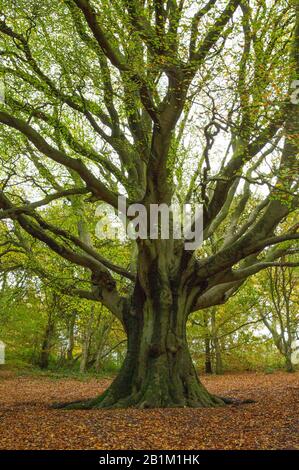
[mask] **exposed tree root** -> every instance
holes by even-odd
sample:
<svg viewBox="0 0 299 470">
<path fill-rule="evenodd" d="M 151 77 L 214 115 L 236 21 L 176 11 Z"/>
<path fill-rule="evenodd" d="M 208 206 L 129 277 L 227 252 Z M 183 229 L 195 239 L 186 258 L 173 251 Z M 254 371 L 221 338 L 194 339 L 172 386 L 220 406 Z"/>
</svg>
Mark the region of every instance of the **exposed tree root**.
<svg viewBox="0 0 299 470">
<path fill-rule="evenodd" d="M 90 404 L 91 400 L 81 401 L 83 400 L 76 400 L 78 401 L 66 402 L 60 402 L 51 404 L 50 407 L 52 409 L 91 409 L 91 408 Z"/>
<path fill-rule="evenodd" d="M 79 409 L 83 410 L 94 409 L 111 409 L 130 408 L 143 409 L 166 408 L 192 408 L 215 407 L 224 406 L 226 402 L 219 397 L 210 395 L 206 400 L 202 398 L 197 400 L 193 399 L 184 399 L 181 403 L 177 403 L 171 400 L 167 403 L 160 404 L 154 400 L 139 399 L 138 395 L 135 397 L 132 396 L 126 397 L 116 401 L 113 401 L 112 397 L 107 394 L 102 395 L 94 399 L 81 401 L 82 400 L 77 401 L 57 403 L 52 404 L 51 408 L 55 409 L 74 410 Z"/>
<path fill-rule="evenodd" d="M 245 400 L 237 399 L 232 397 L 228 397 L 218 396 L 218 398 L 228 405 L 234 405 L 238 406 L 239 405 L 256 403 L 256 401 L 251 399 L 243 399 Z"/>
<path fill-rule="evenodd" d="M 109 394 L 104 394 L 96 398 L 88 400 L 81 400 L 69 402 L 54 403 L 50 407 L 53 409 L 76 410 L 100 409 L 104 409 L 134 408 L 138 409 L 155 408 L 161 408 L 162 406 L 156 406 L 150 402 L 142 401 L 138 402 L 131 397 L 127 397 L 121 400 L 113 402 L 110 400 L 105 400 L 105 397 Z M 201 399 L 197 401 L 193 400 L 188 403 L 188 399 L 185 404 L 170 402 L 166 406 L 164 403 L 163 408 L 188 408 L 217 407 L 227 405 L 242 406 L 240 405 L 256 403 L 256 401 L 251 399 L 246 399 L 242 400 L 231 397 L 215 396 L 211 396 L 211 402 L 206 402 Z"/>
</svg>

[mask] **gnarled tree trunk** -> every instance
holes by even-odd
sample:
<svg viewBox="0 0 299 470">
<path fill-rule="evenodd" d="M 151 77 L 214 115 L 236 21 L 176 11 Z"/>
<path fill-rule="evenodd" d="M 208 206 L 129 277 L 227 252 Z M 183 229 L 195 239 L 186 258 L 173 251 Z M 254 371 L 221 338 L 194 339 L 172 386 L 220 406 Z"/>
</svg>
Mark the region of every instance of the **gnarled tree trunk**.
<svg viewBox="0 0 299 470">
<path fill-rule="evenodd" d="M 169 266 L 166 251 L 157 250 L 155 256 L 147 260 L 147 265 L 143 264 L 143 269 L 138 279 L 130 302 L 126 304 L 123 314 L 123 322 L 127 335 L 128 341 L 127 354 L 123 365 L 117 377 L 103 395 L 85 403 L 84 407 L 138 407 L 143 408 L 166 407 L 203 407 L 219 405 L 223 404 L 222 400 L 211 395 L 200 382 L 190 356 L 186 336 L 186 322 L 190 310 L 189 293 L 180 279 L 180 275 L 173 279 L 169 274 Z M 162 247 L 167 242 L 160 241 Z M 82 407 L 82 403 L 78 403 L 77 407 Z"/>
<path fill-rule="evenodd" d="M 151 325 L 144 326 L 143 319 L 131 322 L 128 334 L 128 352 L 123 366 L 118 376 L 105 394 L 93 403 L 95 406 L 122 407 L 134 406 L 143 408 L 189 406 L 189 407 L 210 406 L 221 403 L 221 401 L 211 396 L 199 381 L 190 356 L 184 332 L 179 332 L 179 328 L 174 328 L 166 317 L 162 319 L 155 315 L 154 311 L 146 307 L 145 315 L 151 318 Z M 162 325 L 161 332 L 157 329 L 157 325 Z"/>
</svg>

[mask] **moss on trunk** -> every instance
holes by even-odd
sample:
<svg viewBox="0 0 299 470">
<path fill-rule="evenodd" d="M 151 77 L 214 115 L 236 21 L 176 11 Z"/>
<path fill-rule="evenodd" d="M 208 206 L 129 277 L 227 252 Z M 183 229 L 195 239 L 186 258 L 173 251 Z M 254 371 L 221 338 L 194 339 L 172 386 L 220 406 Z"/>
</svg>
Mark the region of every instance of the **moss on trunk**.
<svg viewBox="0 0 299 470">
<path fill-rule="evenodd" d="M 171 269 L 171 265 L 168 258 L 169 253 L 161 241 L 157 241 L 157 246 L 153 243 L 147 246 L 138 271 L 139 275 L 131 301 L 123 311 L 123 321 L 128 340 L 127 354 L 123 365 L 118 375 L 106 392 L 101 396 L 86 403 L 78 403 L 70 406 L 78 408 L 131 407 L 141 408 L 190 407 L 202 407 L 222 405 L 224 401 L 211 395 L 200 382 L 190 356 L 186 336 L 186 324 L 190 308 L 190 290 L 187 283 L 183 281 L 179 271 L 175 277 Z"/>
<path fill-rule="evenodd" d="M 185 333 L 185 327 L 177 326 L 174 330 L 174 324 L 168 323 L 169 315 L 156 315 L 145 306 L 144 315 L 139 319 L 132 316 L 127 324 L 128 342 L 128 349 L 125 361 L 118 375 L 104 394 L 87 402 L 70 404 L 68 408 L 125 408 L 129 407 L 144 408 L 190 407 L 200 407 L 219 406 L 223 404 L 222 400 L 210 394 L 200 382 L 190 356 Z"/>
</svg>

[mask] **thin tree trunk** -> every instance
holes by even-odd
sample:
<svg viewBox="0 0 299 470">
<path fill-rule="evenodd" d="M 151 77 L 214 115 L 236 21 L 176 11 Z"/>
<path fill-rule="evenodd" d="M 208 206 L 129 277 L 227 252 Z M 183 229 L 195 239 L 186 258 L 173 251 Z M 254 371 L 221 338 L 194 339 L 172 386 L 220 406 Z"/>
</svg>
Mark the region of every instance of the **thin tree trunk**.
<svg viewBox="0 0 299 470">
<path fill-rule="evenodd" d="M 100 330 L 99 338 L 97 346 L 96 356 L 95 361 L 95 369 L 98 373 L 101 367 L 101 362 L 103 354 L 103 350 L 105 346 L 106 342 L 107 339 L 112 326 L 113 320 L 113 319 L 108 322 L 104 322 L 101 329 Z"/>
<path fill-rule="evenodd" d="M 80 372 L 83 373 L 86 371 L 89 355 L 90 345 L 92 334 L 92 329 L 94 318 L 95 310 L 94 305 L 92 305 L 90 313 L 90 315 L 86 329 L 82 348 L 82 354 L 80 364 Z"/>
<path fill-rule="evenodd" d="M 218 332 L 216 322 L 216 310 L 217 309 L 213 308 L 211 314 L 211 321 L 212 339 L 214 348 L 215 356 L 215 372 L 218 376 L 219 375 L 223 374 L 223 366 L 221 350 L 220 344 L 218 336 Z"/>
<path fill-rule="evenodd" d="M 208 374 L 212 374 L 213 372 L 212 364 L 211 347 L 211 342 L 209 336 L 206 335 L 205 338 L 205 373 Z"/>
<path fill-rule="evenodd" d="M 204 345 L 205 343 L 205 373 L 210 375 L 213 371 L 212 364 L 211 343 L 208 321 L 208 316 L 206 312 L 204 312 L 203 318 L 205 330 Z"/>
<path fill-rule="evenodd" d="M 49 365 L 49 359 L 51 347 L 51 344 L 54 331 L 54 324 L 50 315 L 47 323 L 43 339 L 42 344 L 39 360 L 38 364 L 41 369 L 47 369 Z"/>
<path fill-rule="evenodd" d="M 219 375 L 223 374 L 223 367 L 222 356 L 219 344 L 218 337 L 215 344 L 215 372 L 218 376 Z"/>
<path fill-rule="evenodd" d="M 77 312 L 75 311 L 74 311 L 69 319 L 68 328 L 68 342 L 66 354 L 68 363 L 73 361 L 73 353 L 74 345 L 75 341 L 74 332 L 75 325 Z"/>
<path fill-rule="evenodd" d="M 287 372 L 294 372 L 295 370 L 294 366 L 291 360 L 291 355 L 287 354 L 285 354 L 285 367 Z"/>
</svg>

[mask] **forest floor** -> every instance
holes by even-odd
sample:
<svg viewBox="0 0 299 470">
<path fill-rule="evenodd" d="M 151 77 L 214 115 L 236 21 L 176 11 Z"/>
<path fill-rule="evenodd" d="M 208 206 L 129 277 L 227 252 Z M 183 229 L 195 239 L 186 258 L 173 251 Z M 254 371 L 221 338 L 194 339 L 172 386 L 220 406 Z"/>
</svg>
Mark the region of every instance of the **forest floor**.
<svg viewBox="0 0 299 470">
<path fill-rule="evenodd" d="M 227 374 L 223 376 L 203 376 L 202 380 L 211 392 L 224 396 L 231 396 L 241 399 L 254 399 L 256 403 L 205 409 L 108 410 L 72 411 L 50 409 L 49 404 L 59 401 L 70 401 L 92 397 L 103 391 L 110 383 L 109 379 L 81 381 L 67 378 L 54 380 L 47 377 L 16 376 L 13 372 L 0 370 L 0 449 L 102 449 L 106 450 L 119 449 L 184 449 L 299 449 L 299 372 L 292 374 L 277 372 L 272 374 L 254 373 Z"/>
</svg>

